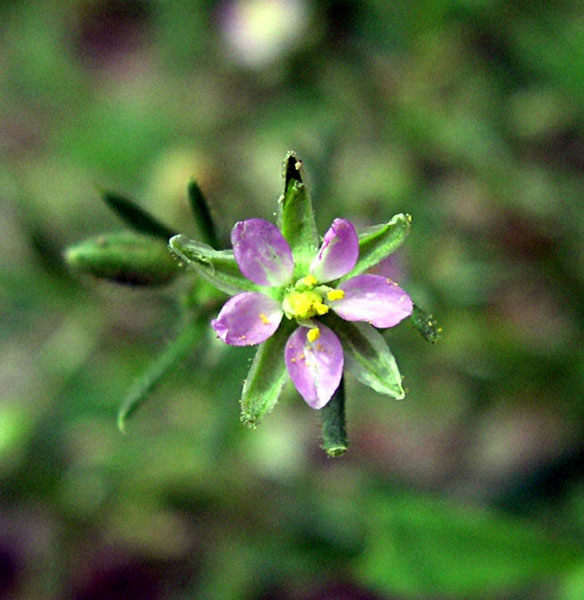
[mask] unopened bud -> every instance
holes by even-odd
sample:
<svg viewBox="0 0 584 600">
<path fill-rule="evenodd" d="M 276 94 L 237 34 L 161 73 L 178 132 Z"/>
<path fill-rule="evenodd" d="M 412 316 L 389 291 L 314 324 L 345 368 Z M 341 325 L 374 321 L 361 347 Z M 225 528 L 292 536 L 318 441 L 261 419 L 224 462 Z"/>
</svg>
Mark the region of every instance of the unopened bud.
<svg viewBox="0 0 584 600">
<path fill-rule="evenodd" d="M 68 248 L 65 253 L 65 259 L 68 264 L 79 272 L 91 275 L 95 277 L 129 285 L 158 285 L 166 283 L 172 279 L 178 273 L 178 263 L 170 254 L 165 243 L 155 237 L 145 236 L 129 232 L 124 232 L 104 234 L 92 238 Z"/>
</svg>

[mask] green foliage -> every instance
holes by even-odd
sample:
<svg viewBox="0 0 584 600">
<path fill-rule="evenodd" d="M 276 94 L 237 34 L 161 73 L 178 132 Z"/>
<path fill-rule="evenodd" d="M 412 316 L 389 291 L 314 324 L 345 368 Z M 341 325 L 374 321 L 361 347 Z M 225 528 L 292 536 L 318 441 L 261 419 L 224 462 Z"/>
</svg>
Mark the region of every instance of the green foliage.
<svg viewBox="0 0 584 600">
<path fill-rule="evenodd" d="M 345 403 L 345 389 L 344 380 L 342 379 L 340 384 L 330 401 L 321 409 L 322 423 L 323 448 L 329 457 L 334 457 L 340 456 L 346 452 L 348 447 L 346 428 Z"/>
<path fill-rule="evenodd" d="M 365 272 L 369 268 L 374 266 L 397 250 L 403 242 L 410 231 L 411 225 L 411 216 L 402 214 L 397 214 L 389 222 L 379 225 L 369 227 L 365 231 L 359 232 L 359 258 L 353 270 L 341 279 L 346 280 L 361 274 Z"/>
<path fill-rule="evenodd" d="M 318 238 L 312 204 L 309 194 L 302 179 L 302 164 L 299 158 L 290 152 L 284 162 L 284 192 L 279 201 L 280 206 L 279 227 L 283 235 L 290 245 L 294 259 L 294 275 L 298 278 L 304 276 L 308 271 L 318 247 Z"/>
<path fill-rule="evenodd" d="M 122 284 L 137 285 L 158 285 L 167 283 L 177 275 L 178 267 L 176 263 L 169 254 L 165 243 L 153 238 L 128 232 L 117 232 L 119 233 L 102 234 L 70 247 L 65 251 L 65 260 L 69 266 L 81 273 Z"/>
<path fill-rule="evenodd" d="M 481 0 L 268 3 L 264 6 L 310 7 L 269 24 L 270 14 L 238 21 L 217 2 L 45 2 L 1 2 L 0 195 L 2 398 L 0 405 L 1 551 L 6 566 L 0 593 L 14 599 L 106 596 L 114 586 L 169 598 L 224 598 L 368 596 L 374 587 L 387 597 L 541 600 L 580 600 L 584 563 L 569 541 L 584 536 L 582 483 L 584 326 L 583 37 L 580 1 L 497 3 Z M 200 326 L 204 331 L 223 299 L 190 274 L 156 290 L 87 285 L 62 270 L 62 248 L 120 225 L 87 195 L 93 184 L 128 191 L 145 213 L 161 217 L 160 241 L 175 229 L 188 232 L 192 224 L 186 187 L 192 176 L 207 195 L 221 241 L 235 221 L 253 216 L 274 220 L 273 202 L 282 192 L 278 168 L 286 148 L 296 148 L 308 171 L 300 177 L 318 203 L 318 231 L 323 233 L 335 217 L 349 218 L 361 229 L 406 210 L 413 218 L 412 236 L 393 254 L 396 279 L 447 331 L 438 345 L 423 344 L 409 322 L 391 331 L 409 393 L 406 401 L 392 404 L 348 376 L 345 380 L 352 452 L 340 461 L 323 461 L 318 446 L 318 414 L 305 409 L 287 388 L 265 426 L 249 431 L 238 422 L 238 399 L 254 350 L 227 348 L 206 332 L 204 353 L 197 343 L 149 396 L 150 404 L 122 437 L 114 426 L 120 398 L 173 343 L 177 293 L 183 293 L 186 311 L 203 304 Z M 235 47 L 229 35 L 252 33 L 272 43 L 256 63 L 242 63 L 242 54 L 260 46 Z M 417 312 L 420 334 L 434 340 L 436 330 Z M 287 186 L 300 198 L 304 189 L 291 169 Z M 191 236 L 218 249 L 200 225 Z M 294 37 L 283 39 L 285 24 L 294 23 Z M 413 490 L 405 496 L 379 481 Z"/>
<path fill-rule="evenodd" d="M 411 320 L 414 326 L 427 341 L 434 343 L 441 337 L 442 329 L 437 323 L 434 317 L 430 314 L 424 312 L 421 308 L 414 304 Z"/>
<path fill-rule="evenodd" d="M 418 495 L 405 494 L 373 497 L 363 510 L 369 531 L 369 544 L 359 562 L 358 572 L 365 583 L 389 594 L 402 594 L 409 597 L 440 596 L 463 598 L 484 598 L 503 589 L 509 589 L 535 580 L 544 581 L 547 577 L 570 573 L 583 559 L 582 551 L 575 542 L 521 520 L 488 510 Z"/>
<path fill-rule="evenodd" d="M 213 248 L 218 248 L 218 243 L 217 234 L 207 201 L 197 182 L 192 179 L 188 185 L 188 195 L 191 207 L 191 211 L 201 234 L 203 241 Z"/>
<path fill-rule="evenodd" d="M 249 280 L 241 273 L 231 250 L 224 250 L 218 251 L 203 243 L 190 239 L 180 233 L 169 240 L 169 247 L 173 254 L 189 268 L 193 270 L 216 288 L 229 294 L 233 294 L 243 291 L 256 291 L 263 289 Z"/>
<path fill-rule="evenodd" d="M 284 319 L 282 324 L 274 334 L 259 346 L 253 361 L 249 373 L 244 383 L 241 400 L 241 421 L 246 425 L 253 428 L 257 426 L 264 416 L 270 413 L 279 399 L 282 389 L 288 377 L 283 357 L 286 342 L 294 328 L 291 321 Z"/>
<path fill-rule="evenodd" d="M 402 378 L 394 357 L 380 333 L 370 325 L 366 323 L 345 321 L 330 312 L 323 320 L 331 327 L 338 336 L 343 346 L 346 369 L 361 382 L 378 392 L 399 399 L 405 398 L 405 392 L 402 386 Z"/>
<path fill-rule="evenodd" d="M 160 385 L 170 372 L 178 366 L 183 359 L 195 352 L 200 360 L 205 350 L 204 342 L 208 323 L 194 315 L 189 315 L 185 320 L 176 338 L 170 342 L 161 354 L 147 367 L 128 391 L 124 400 L 118 411 L 117 422 L 120 431 L 125 432 L 128 419 L 148 400 L 151 395 Z"/>
<path fill-rule="evenodd" d="M 110 192 L 103 192 L 101 196 L 106 205 L 124 221 L 130 228 L 134 229 L 140 233 L 159 238 L 166 243 L 176 233 L 150 215 L 133 201 L 118 194 Z"/>
</svg>

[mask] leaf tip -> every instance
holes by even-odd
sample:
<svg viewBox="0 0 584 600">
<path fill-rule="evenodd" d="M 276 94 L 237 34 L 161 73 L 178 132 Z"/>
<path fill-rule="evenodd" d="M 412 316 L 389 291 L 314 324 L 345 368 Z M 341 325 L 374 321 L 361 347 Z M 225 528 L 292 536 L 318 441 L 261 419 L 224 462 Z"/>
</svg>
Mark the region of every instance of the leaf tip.
<svg viewBox="0 0 584 600">
<path fill-rule="evenodd" d="M 250 413 L 246 412 L 242 412 L 240 419 L 243 424 L 250 429 L 256 429 L 259 423 L 259 419 L 255 416 Z"/>
<path fill-rule="evenodd" d="M 302 161 L 293 150 L 287 152 L 283 167 L 283 175 L 285 182 L 284 190 L 287 190 L 288 186 L 292 181 L 296 181 L 302 183 Z"/>
<path fill-rule="evenodd" d="M 121 433 L 125 435 L 127 433 L 126 424 L 126 411 L 122 410 L 120 410 L 117 417 L 117 425 L 118 429 Z"/>
<path fill-rule="evenodd" d="M 443 329 L 437 322 L 433 315 L 424 311 L 418 306 L 415 303 L 411 317 L 414 328 L 418 330 L 425 340 L 435 344 L 442 336 Z"/>
<path fill-rule="evenodd" d="M 341 456 L 347 452 L 349 446 L 343 445 L 339 445 L 335 446 L 331 446 L 327 447 L 323 446 L 322 447 L 326 454 L 328 458 L 335 458 Z"/>
</svg>

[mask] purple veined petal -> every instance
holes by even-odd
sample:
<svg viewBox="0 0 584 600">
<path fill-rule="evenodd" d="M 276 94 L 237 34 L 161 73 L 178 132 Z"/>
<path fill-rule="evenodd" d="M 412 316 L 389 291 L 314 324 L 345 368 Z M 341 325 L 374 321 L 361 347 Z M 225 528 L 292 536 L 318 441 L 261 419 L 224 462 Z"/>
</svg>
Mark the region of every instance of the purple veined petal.
<svg viewBox="0 0 584 600">
<path fill-rule="evenodd" d="M 342 376 L 344 359 L 341 343 L 335 334 L 326 326 L 319 324 L 320 337 L 312 342 L 306 337 L 310 329 L 306 327 L 298 327 L 292 334 L 288 340 L 285 351 L 285 360 L 288 372 L 296 388 L 310 407 L 319 409 L 326 405 L 338 387 Z"/>
<path fill-rule="evenodd" d="M 311 265 L 310 271 L 321 284 L 341 277 L 349 272 L 355 266 L 359 253 L 359 247 L 358 236 L 352 223 L 348 220 L 337 218 L 325 234 L 323 243 Z"/>
<path fill-rule="evenodd" d="M 413 308 L 412 301 L 407 293 L 391 280 L 377 275 L 363 274 L 343 282 L 339 287 L 345 294 L 343 298 L 329 303 L 332 309 L 342 318 L 349 321 L 364 321 L 380 328 L 385 328 L 395 326 L 402 320 L 411 315 Z"/>
<path fill-rule="evenodd" d="M 274 224 L 264 220 L 254 218 L 236 223 L 231 232 L 231 239 L 235 258 L 242 273 L 249 279 L 259 285 L 278 287 L 286 285 L 291 281 L 294 268 L 292 253 L 288 243 Z"/>
<path fill-rule="evenodd" d="M 283 313 L 280 303 L 273 299 L 258 292 L 243 292 L 232 297 L 224 304 L 217 318 L 212 320 L 211 324 L 221 340 L 229 345 L 242 346 L 259 344 L 271 336 L 277 329 L 281 321 Z"/>
</svg>

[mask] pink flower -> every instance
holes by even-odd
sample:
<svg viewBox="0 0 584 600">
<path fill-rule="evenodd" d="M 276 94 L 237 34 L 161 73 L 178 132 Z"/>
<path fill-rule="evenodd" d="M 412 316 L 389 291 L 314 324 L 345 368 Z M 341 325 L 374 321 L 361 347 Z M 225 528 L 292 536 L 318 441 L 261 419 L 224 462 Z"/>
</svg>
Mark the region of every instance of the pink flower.
<svg viewBox="0 0 584 600">
<path fill-rule="evenodd" d="M 265 289 L 237 293 L 225 303 L 212 325 L 221 340 L 230 345 L 241 346 L 261 344 L 276 332 L 284 317 L 295 320 L 298 326 L 290 336 L 285 346 L 284 358 L 288 373 L 297 389 L 309 406 L 317 410 L 326 405 L 338 387 L 342 376 L 345 359 L 341 343 L 335 332 L 321 321 L 330 310 L 346 321 L 361 321 L 379 328 L 393 327 L 412 313 L 413 305 L 409 295 L 391 280 L 379 275 L 363 274 L 347 279 L 341 279 L 352 271 L 359 256 L 359 238 L 352 223 L 344 219 L 335 219 L 328 231 L 306 274 L 294 281 L 294 262 L 290 245 L 275 225 L 262 219 L 249 219 L 236 224 L 231 233 L 234 256 L 241 273 L 253 283 Z"/>
</svg>

